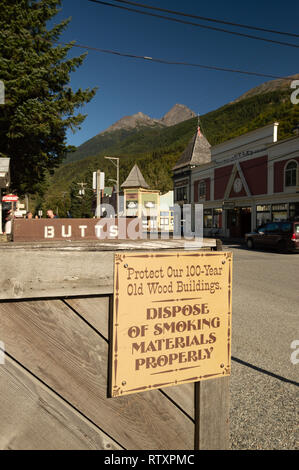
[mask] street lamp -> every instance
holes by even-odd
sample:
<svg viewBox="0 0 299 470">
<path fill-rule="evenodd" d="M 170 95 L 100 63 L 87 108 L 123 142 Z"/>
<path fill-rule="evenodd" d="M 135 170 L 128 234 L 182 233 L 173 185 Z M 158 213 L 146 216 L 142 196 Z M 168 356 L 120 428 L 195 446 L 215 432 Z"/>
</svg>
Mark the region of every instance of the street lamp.
<svg viewBox="0 0 299 470">
<path fill-rule="evenodd" d="M 116 212 L 118 218 L 119 214 L 119 158 L 117 157 L 110 157 L 106 156 L 103 158 L 110 160 L 113 165 L 117 168 L 117 176 L 116 180 L 117 190 L 117 210 Z"/>
</svg>

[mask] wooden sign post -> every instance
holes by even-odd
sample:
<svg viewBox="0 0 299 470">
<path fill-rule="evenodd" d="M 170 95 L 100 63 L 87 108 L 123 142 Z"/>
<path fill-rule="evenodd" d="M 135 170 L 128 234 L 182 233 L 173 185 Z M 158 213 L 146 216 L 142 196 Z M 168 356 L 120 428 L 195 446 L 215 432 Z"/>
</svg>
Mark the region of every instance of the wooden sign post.
<svg viewBox="0 0 299 470">
<path fill-rule="evenodd" d="M 115 255 L 115 285 L 111 365 L 111 387 L 110 392 L 113 397 L 185 383 L 223 377 L 230 374 L 231 330 L 231 303 L 232 257 L 231 253 L 221 252 L 185 252 L 128 254 Z"/>
</svg>

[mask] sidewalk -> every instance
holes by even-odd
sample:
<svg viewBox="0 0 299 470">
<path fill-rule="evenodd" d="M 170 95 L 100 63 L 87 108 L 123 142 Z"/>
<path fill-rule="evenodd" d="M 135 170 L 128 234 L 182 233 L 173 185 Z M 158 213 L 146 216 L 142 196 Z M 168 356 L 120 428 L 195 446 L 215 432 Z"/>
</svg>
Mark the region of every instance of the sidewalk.
<svg viewBox="0 0 299 470">
<path fill-rule="evenodd" d="M 0 243 L 5 243 L 9 241 L 10 241 L 9 238 L 10 237 L 6 234 L 0 234 Z"/>
</svg>

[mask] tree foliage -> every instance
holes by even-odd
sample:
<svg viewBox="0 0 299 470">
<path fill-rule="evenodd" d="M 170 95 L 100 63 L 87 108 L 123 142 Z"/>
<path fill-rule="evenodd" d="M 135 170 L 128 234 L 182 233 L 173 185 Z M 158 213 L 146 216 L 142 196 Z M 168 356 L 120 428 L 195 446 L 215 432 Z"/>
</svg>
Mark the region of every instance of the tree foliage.
<svg viewBox="0 0 299 470">
<path fill-rule="evenodd" d="M 70 187 L 70 207 L 69 212 L 72 218 L 89 218 L 94 216 L 95 212 L 95 207 L 93 207 L 95 202 L 95 197 L 96 197 L 92 188 L 92 172 L 88 171 L 79 181 L 78 177 L 75 181 L 73 181 Z M 84 183 L 84 186 L 81 186 L 81 183 Z"/>
<path fill-rule="evenodd" d="M 66 144 L 66 131 L 69 129 L 76 130 L 87 116 L 76 112 L 77 108 L 90 101 L 97 90 L 91 89 L 73 91 L 69 85 L 70 75 L 82 64 L 86 54 L 73 58 L 67 58 L 68 53 L 72 47 L 72 43 L 58 46 L 57 42 L 70 20 L 65 20 L 48 30 L 46 25 L 57 13 L 62 0 L 1 0 L 0 31 L 0 78 L 5 84 L 5 105 L 0 106 L 0 155 L 11 159 L 12 188 L 21 195 L 25 193 L 41 193 L 44 189 L 44 184 L 47 173 L 52 172 L 63 160 L 72 148 Z"/>
</svg>

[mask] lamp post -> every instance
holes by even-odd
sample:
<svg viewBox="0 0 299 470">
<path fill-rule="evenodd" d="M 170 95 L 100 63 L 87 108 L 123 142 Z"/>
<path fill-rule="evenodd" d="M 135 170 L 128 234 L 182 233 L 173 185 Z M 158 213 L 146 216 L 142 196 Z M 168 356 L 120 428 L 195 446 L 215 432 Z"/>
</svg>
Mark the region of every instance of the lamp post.
<svg viewBox="0 0 299 470">
<path fill-rule="evenodd" d="M 117 171 L 116 186 L 117 184 L 117 208 L 116 213 L 118 218 L 119 214 L 119 158 L 117 157 L 110 157 L 106 156 L 103 158 L 110 160 L 112 164 L 116 167 Z"/>
</svg>

